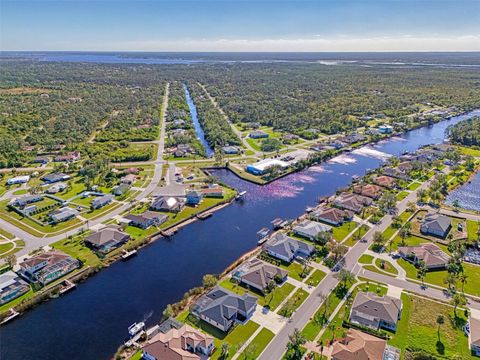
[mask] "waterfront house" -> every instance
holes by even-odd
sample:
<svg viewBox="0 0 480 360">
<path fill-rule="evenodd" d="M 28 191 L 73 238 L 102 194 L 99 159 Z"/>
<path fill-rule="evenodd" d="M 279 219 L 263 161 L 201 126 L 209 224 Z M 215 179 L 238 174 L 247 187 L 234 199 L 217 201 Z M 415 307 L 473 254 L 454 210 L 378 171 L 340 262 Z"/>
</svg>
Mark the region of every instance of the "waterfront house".
<svg viewBox="0 0 480 360">
<path fill-rule="evenodd" d="M 393 127 L 389 125 L 381 125 L 378 127 L 378 131 L 382 134 L 391 134 L 393 131 Z"/>
<path fill-rule="evenodd" d="M 184 208 L 186 200 L 182 197 L 176 197 L 162 196 L 156 198 L 150 206 L 150 210 L 158 211 L 171 212 L 178 213 Z"/>
<path fill-rule="evenodd" d="M 360 184 L 358 185 L 354 185 L 353 188 L 353 192 L 360 195 L 368 197 L 374 199 L 379 199 L 383 192 L 383 188 L 381 186 L 373 184 Z"/>
<path fill-rule="evenodd" d="M 197 190 L 193 190 L 186 193 L 186 203 L 189 205 L 196 205 L 200 204 L 203 198 L 203 193 Z"/>
<path fill-rule="evenodd" d="M 70 179 L 70 176 L 66 174 L 62 173 L 50 173 L 52 174 L 48 174 L 43 177 L 42 178 L 43 181 L 50 184 L 62 181 L 66 181 L 66 180 Z"/>
<path fill-rule="evenodd" d="M 146 341 L 142 348 L 142 359 L 149 360 L 199 360 L 204 359 L 210 355 L 214 349 L 214 338 L 188 325 L 179 323 L 178 321 L 172 319 L 168 319 L 158 327 L 158 331 Z"/>
<path fill-rule="evenodd" d="M 65 207 L 51 212 L 50 211 L 49 216 L 50 218 L 53 223 L 58 223 L 66 221 L 71 219 L 79 215 L 79 213 L 76 209 L 68 208 L 70 207 Z"/>
<path fill-rule="evenodd" d="M 401 162 L 397 167 L 398 170 L 406 174 L 413 170 L 413 166 L 411 162 L 407 161 L 403 162 Z"/>
<path fill-rule="evenodd" d="M 137 176 L 134 174 L 129 174 L 124 176 L 120 179 L 120 183 L 122 184 L 133 185 L 137 179 Z"/>
<path fill-rule="evenodd" d="M 19 176 L 8 179 L 7 182 L 8 185 L 21 184 L 26 183 L 30 180 L 30 176 L 28 175 L 24 175 L 26 176 Z"/>
<path fill-rule="evenodd" d="M 376 176 L 372 178 L 372 181 L 376 184 L 385 188 L 389 189 L 393 189 L 396 185 L 396 179 L 392 177 L 384 175 L 379 175 L 381 176 Z"/>
<path fill-rule="evenodd" d="M 473 354 L 477 356 L 480 356 L 480 319 L 472 318 L 474 317 L 470 316 L 469 323 L 470 330 L 468 338 L 469 344 L 469 346 Z"/>
<path fill-rule="evenodd" d="M 85 239 L 85 243 L 90 247 L 103 254 L 105 254 L 119 247 L 125 243 L 130 239 L 130 235 L 120 230 L 118 226 L 110 225 L 103 229 L 92 234 Z"/>
<path fill-rule="evenodd" d="M 267 172 L 268 169 L 274 166 L 277 166 L 283 169 L 287 168 L 289 165 L 288 163 L 277 159 L 275 159 L 268 158 L 257 162 L 253 164 L 250 164 L 246 166 L 246 171 L 255 175 L 261 175 Z"/>
<path fill-rule="evenodd" d="M 340 208 L 353 211 L 357 213 L 361 211 L 364 206 L 370 206 L 373 202 L 371 198 L 364 196 L 356 194 L 348 193 L 342 193 L 333 200 L 333 205 Z"/>
<path fill-rule="evenodd" d="M 239 295 L 217 286 L 209 292 L 198 299 L 190 309 L 191 314 L 221 330 L 227 332 L 233 325 L 236 321 L 245 322 L 252 316 L 256 308 L 258 299 L 250 294 Z"/>
<path fill-rule="evenodd" d="M 292 238 L 288 236 L 283 233 L 276 233 L 264 244 L 263 249 L 270 255 L 286 262 L 290 262 L 296 258 L 303 258 L 308 257 L 314 252 L 315 248 L 313 245 Z"/>
<path fill-rule="evenodd" d="M 65 275 L 78 268 L 80 264 L 78 260 L 58 250 L 51 250 L 53 251 L 44 252 L 33 256 L 25 260 L 19 264 L 21 275 L 33 282 L 38 282 L 45 286 L 49 283 Z"/>
<path fill-rule="evenodd" d="M 49 194 L 55 194 L 59 192 L 63 191 L 67 188 L 67 184 L 62 182 L 58 183 L 56 183 L 49 187 L 46 191 Z"/>
<path fill-rule="evenodd" d="M 240 149 L 238 147 L 232 146 L 226 146 L 222 147 L 223 154 L 230 155 L 238 154 L 240 153 Z"/>
<path fill-rule="evenodd" d="M 332 227 L 328 225 L 313 221 L 308 220 L 304 220 L 293 227 L 293 231 L 295 234 L 311 240 L 315 240 L 320 233 L 325 232 L 332 232 Z"/>
<path fill-rule="evenodd" d="M 100 196 L 95 198 L 91 201 L 91 205 L 93 209 L 99 209 L 107 205 L 113 201 L 114 199 L 114 195 L 107 194 L 107 195 Z"/>
<path fill-rule="evenodd" d="M 346 210 L 335 208 L 323 208 L 316 210 L 309 215 L 314 220 L 322 221 L 335 226 L 338 226 L 342 224 L 347 221 L 351 221 L 353 218 L 353 212 Z"/>
<path fill-rule="evenodd" d="M 344 338 L 335 342 L 332 349 L 331 358 L 333 360 L 398 360 L 400 357 L 400 350 L 387 345 L 387 341 L 360 331 L 355 329 L 350 328 Z"/>
<path fill-rule="evenodd" d="M 268 263 L 262 261 L 256 258 L 244 264 L 243 264 L 236 270 L 232 276 L 232 278 L 249 287 L 264 293 L 268 287 L 270 283 L 274 282 L 276 284 L 286 281 L 288 275 L 288 271 Z"/>
<path fill-rule="evenodd" d="M 382 328 L 392 331 L 396 331 L 397 323 L 400 318 L 402 307 L 402 300 L 388 296 L 377 296 L 375 293 L 359 291 L 356 296 L 351 309 L 350 318 L 350 322 L 376 330 Z"/>
<path fill-rule="evenodd" d="M 119 184 L 114 190 L 114 195 L 119 196 L 120 196 L 128 192 L 131 187 L 129 184 Z"/>
<path fill-rule="evenodd" d="M 24 281 L 15 273 L 12 271 L 8 271 L 0 274 L 0 306 L 16 298 L 21 296 L 29 291 L 30 289 L 29 285 Z"/>
<path fill-rule="evenodd" d="M 352 144 L 366 140 L 366 136 L 361 134 L 348 134 L 348 135 L 337 138 L 337 140 L 343 143 L 350 144 Z"/>
<path fill-rule="evenodd" d="M 397 168 L 387 167 L 385 168 L 383 168 L 382 171 L 383 175 L 407 181 L 411 179 L 410 178 L 409 175 L 402 171 Z"/>
<path fill-rule="evenodd" d="M 436 245 L 432 243 L 427 243 L 416 246 L 398 247 L 398 254 L 407 261 L 411 262 L 416 265 L 421 261 L 423 262 L 428 270 L 432 270 L 441 269 L 445 268 L 451 258 Z"/>
<path fill-rule="evenodd" d="M 16 198 L 9 203 L 10 205 L 17 206 L 22 208 L 29 204 L 37 202 L 43 200 L 43 196 L 39 195 L 33 194 L 31 195 L 26 195 L 19 198 Z"/>
<path fill-rule="evenodd" d="M 130 226 L 138 227 L 143 229 L 147 229 L 151 226 L 156 226 L 160 225 L 165 222 L 168 218 L 168 216 L 164 214 L 160 214 L 152 211 L 146 211 L 139 215 L 129 214 L 124 217 L 127 221 Z"/>
<path fill-rule="evenodd" d="M 214 186 L 202 189 L 201 190 L 201 191 L 204 197 L 211 198 L 223 198 L 223 188 L 220 186 Z"/>
<path fill-rule="evenodd" d="M 426 216 L 421 225 L 420 229 L 422 233 L 426 235 L 430 235 L 442 238 L 446 238 L 452 226 L 451 223 L 451 218 L 447 216 L 439 214 L 431 214 Z"/>
<path fill-rule="evenodd" d="M 249 137 L 253 139 L 268 138 L 269 136 L 269 134 L 265 132 L 260 130 L 256 130 L 249 133 Z"/>
</svg>

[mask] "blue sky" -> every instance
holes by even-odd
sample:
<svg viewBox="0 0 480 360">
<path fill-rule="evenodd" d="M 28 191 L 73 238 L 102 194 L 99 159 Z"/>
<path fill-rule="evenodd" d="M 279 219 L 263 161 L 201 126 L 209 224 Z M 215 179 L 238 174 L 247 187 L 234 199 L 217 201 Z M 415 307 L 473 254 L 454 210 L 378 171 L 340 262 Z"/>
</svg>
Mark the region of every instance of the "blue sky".
<svg viewBox="0 0 480 360">
<path fill-rule="evenodd" d="M 182 51 L 317 51 L 480 50 L 480 0 L 319 0 L 315 1 L 297 0 L 200 0 L 192 1 L 182 0 L 170 1 L 156 0 L 68 0 L 56 1 L 34 0 L 0 0 L 0 49 L 5 50 L 95 50 Z"/>
</svg>

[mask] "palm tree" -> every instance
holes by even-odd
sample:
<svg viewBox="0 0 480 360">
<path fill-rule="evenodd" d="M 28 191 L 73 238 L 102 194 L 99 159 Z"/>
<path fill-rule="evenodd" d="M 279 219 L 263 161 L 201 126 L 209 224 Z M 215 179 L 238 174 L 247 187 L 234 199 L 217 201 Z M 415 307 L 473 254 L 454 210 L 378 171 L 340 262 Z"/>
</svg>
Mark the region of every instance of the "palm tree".
<svg viewBox="0 0 480 360">
<path fill-rule="evenodd" d="M 422 286 L 424 286 L 424 279 L 426 275 L 427 271 L 427 269 L 426 265 L 424 261 L 419 261 L 419 266 L 417 270 L 417 276 L 422 282 Z"/>
<path fill-rule="evenodd" d="M 467 282 L 468 277 L 463 271 L 459 276 L 459 280 L 462 284 L 462 293 L 465 294 L 464 289 L 464 287 Z"/>
<path fill-rule="evenodd" d="M 458 293 L 456 293 L 452 298 L 450 302 L 454 307 L 454 315 L 456 319 L 457 315 L 456 311 L 458 306 L 463 306 L 466 304 L 466 300 L 464 296 Z"/>
<path fill-rule="evenodd" d="M 226 359 L 229 355 L 229 344 L 225 342 L 221 344 L 221 353 L 220 358 L 222 359 Z"/>
<path fill-rule="evenodd" d="M 438 325 L 437 333 L 438 337 L 438 341 L 440 341 L 440 327 L 445 321 L 444 316 L 442 314 L 440 314 L 438 315 L 437 316 L 436 322 Z"/>
</svg>

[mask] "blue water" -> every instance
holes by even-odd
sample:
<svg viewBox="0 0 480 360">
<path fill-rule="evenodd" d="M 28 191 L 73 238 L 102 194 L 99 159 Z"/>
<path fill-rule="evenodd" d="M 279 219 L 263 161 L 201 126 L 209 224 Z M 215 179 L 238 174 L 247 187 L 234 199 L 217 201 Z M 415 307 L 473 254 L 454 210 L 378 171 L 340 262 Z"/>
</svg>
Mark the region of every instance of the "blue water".
<svg viewBox="0 0 480 360">
<path fill-rule="evenodd" d="M 187 102 L 190 112 L 197 138 L 201 143 L 205 149 L 206 157 L 210 157 L 214 154 L 214 150 L 210 146 L 206 140 L 204 132 L 198 119 L 197 110 L 193 100 L 190 95 L 189 91 L 185 83 L 183 85 Z"/>
<path fill-rule="evenodd" d="M 302 214 L 307 206 L 315 205 L 317 197 L 331 195 L 338 189 L 348 185 L 353 175 L 363 175 L 367 169 L 374 169 L 382 164 L 382 152 L 397 156 L 406 150 L 414 151 L 423 145 L 442 142 L 446 126 L 480 113 L 476 111 L 429 127 L 411 131 L 403 136 L 385 141 L 374 146 L 379 156 L 368 156 L 352 153 L 340 156 L 328 162 L 278 180 L 266 186 L 259 186 L 243 181 L 227 170 L 220 170 L 213 172 L 223 181 L 237 188 L 248 192 L 244 202 L 236 202 L 216 213 L 209 219 L 193 223 L 182 229 L 171 239 L 158 241 L 140 250 L 138 256 L 126 262 L 117 262 L 81 284 L 72 292 L 60 298 L 43 304 L 3 327 L 1 333 L 0 359 L 5 360 L 30 359 L 83 360 L 101 360 L 110 358 L 120 343 L 125 339 L 129 325 L 144 318 L 145 314 L 153 311 L 153 315 L 146 322 L 150 325 L 159 320 L 166 305 L 179 300 L 188 289 L 201 284 L 202 276 L 207 273 L 220 273 L 237 258 L 256 246 L 258 230 L 266 226 L 276 217 L 294 218 Z"/>
<path fill-rule="evenodd" d="M 457 188 L 453 191 L 447 196 L 446 203 L 451 205 L 456 200 L 458 201 L 461 208 L 478 211 L 480 211 L 480 171 L 472 178 L 470 183 L 467 183 Z"/>
</svg>

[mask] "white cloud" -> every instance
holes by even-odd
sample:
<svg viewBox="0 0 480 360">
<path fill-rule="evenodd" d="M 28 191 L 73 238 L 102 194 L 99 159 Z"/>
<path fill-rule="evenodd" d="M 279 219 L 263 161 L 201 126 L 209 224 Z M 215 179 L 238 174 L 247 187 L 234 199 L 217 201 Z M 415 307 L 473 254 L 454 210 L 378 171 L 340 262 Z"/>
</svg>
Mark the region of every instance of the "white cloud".
<svg viewBox="0 0 480 360">
<path fill-rule="evenodd" d="M 280 52 L 302 52 L 307 51 L 311 52 L 362 51 L 480 51 L 480 34 L 448 37 L 444 36 L 427 36 L 423 37 L 408 35 L 394 37 L 386 36 L 366 38 L 356 38 L 345 36 L 341 36 L 334 38 L 323 38 L 317 35 L 311 38 L 285 39 L 265 39 L 261 40 L 243 39 L 207 39 L 163 40 L 99 42 L 72 43 L 68 42 L 49 42 L 45 48 L 41 45 L 16 47 L 7 50 L 58 50 L 113 51 L 220 51 L 243 52 L 247 51 Z"/>
<path fill-rule="evenodd" d="M 60 50 L 120 50 L 143 51 L 263 51 L 294 52 L 309 51 L 313 52 L 338 51 L 480 51 L 480 34 L 451 37 L 417 37 L 409 35 L 393 37 L 351 38 L 353 37 L 323 38 L 275 39 L 253 40 L 241 39 L 191 40 L 166 41 L 160 40 L 117 42 L 98 44 L 82 44 L 80 49 L 74 44 L 58 44 Z"/>
</svg>

